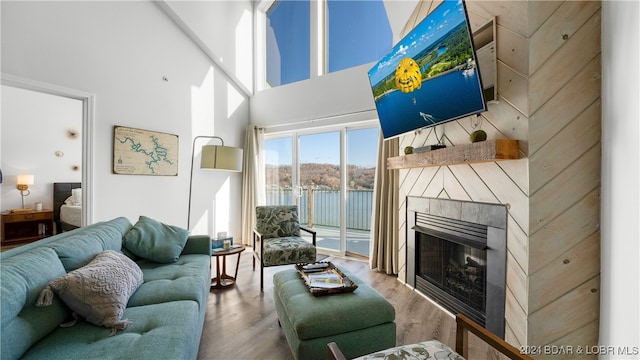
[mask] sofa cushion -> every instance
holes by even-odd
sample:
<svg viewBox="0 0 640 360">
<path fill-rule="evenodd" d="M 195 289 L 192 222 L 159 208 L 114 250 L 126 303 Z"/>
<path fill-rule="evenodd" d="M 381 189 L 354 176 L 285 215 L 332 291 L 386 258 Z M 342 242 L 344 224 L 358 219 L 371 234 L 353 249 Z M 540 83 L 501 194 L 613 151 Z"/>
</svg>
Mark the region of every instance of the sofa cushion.
<svg viewBox="0 0 640 360">
<path fill-rule="evenodd" d="M 0 267 L 1 280 L 0 285 L 0 297 L 2 301 L 1 309 L 0 332 L 2 358 L 14 359 L 19 357 L 31 346 L 56 329 L 61 322 L 70 314 L 64 303 L 56 299 L 51 306 L 44 308 L 35 307 L 39 292 L 51 281 L 57 277 L 65 274 L 65 270 L 53 249 L 39 248 L 1 260 Z"/>
<path fill-rule="evenodd" d="M 38 307 L 50 305 L 53 298 L 52 290 L 76 313 L 91 323 L 112 328 L 112 331 L 125 329 L 132 321 L 121 319 L 130 295 L 142 284 L 143 274 L 137 264 L 123 254 L 109 250 L 99 254 L 87 265 L 58 278 L 51 282 L 41 293 L 37 303 Z"/>
<path fill-rule="evenodd" d="M 121 251 L 122 245 L 122 239 L 124 235 L 131 226 L 131 222 L 125 218 L 121 217 L 109 221 L 94 224 L 67 232 L 26 245 L 45 245 L 54 249 L 62 262 L 67 272 L 72 271 L 84 266 L 94 259 L 96 255 L 103 251 L 108 250 Z"/>
<path fill-rule="evenodd" d="M 281 237 L 277 238 L 264 239 L 263 252 L 263 257 L 262 261 L 264 266 L 273 266 L 285 264 L 304 263 L 312 262 L 316 261 L 316 248 L 312 243 L 307 241 L 300 237 Z"/>
<path fill-rule="evenodd" d="M 256 207 L 256 228 L 265 238 L 288 237 L 300 237 L 300 228 L 298 219 L 297 206 L 291 205 L 284 205 L 282 206 L 260 206 Z"/>
<path fill-rule="evenodd" d="M 194 254 L 190 255 L 182 255 L 177 262 L 170 264 L 161 264 L 147 260 L 141 260 L 137 262 L 144 275 L 144 282 L 131 297 L 128 304 L 129 307 L 181 300 L 192 300 L 197 302 L 201 308 L 205 309 L 211 282 L 210 261 L 210 256 L 203 254 Z"/>
<path fill-rule="evenodd" d="M 57 329 L 40 342 L 35 344 L 21 359 L 42 359 L 53 360 L 88 359 L 196 359 L 199 345 L 202 322 L 198 321 L 199 317 L 198 305 L 192 301 L 177 301 L 173 302 L 127 308 L 123 316 L 135 320 L 128 328 L 112 336 L 107 328 L 97 327 L 85 322 L 79 322 L 73 327 Z"/>
<path fill-rule="evenodd" d="M 160 222 L 144 216 L 140 216 L 138 222 L 125 234 L 123 243 L 126 248 L 134 254 L 143 258 L 160 263 L 172 263 L 177 261 L 186 243 L 188 236 L 188 230 L 175 226 L 167 225 Z"/>
</svg>

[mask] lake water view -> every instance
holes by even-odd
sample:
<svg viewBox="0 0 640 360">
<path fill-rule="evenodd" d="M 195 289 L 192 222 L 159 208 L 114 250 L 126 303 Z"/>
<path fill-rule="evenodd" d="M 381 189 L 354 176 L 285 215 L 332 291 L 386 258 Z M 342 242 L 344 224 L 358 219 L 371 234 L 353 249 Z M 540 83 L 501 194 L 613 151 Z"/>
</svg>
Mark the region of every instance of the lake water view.
<svg viewBox="0 0 640 360">
<path fill-rule="evenodd" d="M 314 197 L 312 214 L 309 213 L 308 204 L 308 194 L 305 190 L 299 199 L 299 219 L 302 226 L 309 226 L 310 219 L 313 224 L 312 229 L 317 232 L 317 247 L 335 250 L 340 249 L 340 211 L 336 211 L 340 204 L 340 190 L 329 190 L 315 189 L 312 193 Z M 368 256 L 370 247 L 370 237 L 371 221 L 373 210 L 373 190 L 351 190 L 347 192 L 346 222 L 346 251 Z M 291 189 L 266 189 L 266 205 L 293 204 L 293 193 Z M 303 237 L 310 237 L 303 232 Z"/>
<path fill-rule="evenodd" d="M 339 228 L 340 224 L 340 212 L 335 210 L 340 208 L 340 190 L 328 190 L 314 189 L 312 193 L 314 198 L 313 203 L 313 215 L 309 214 L 308 203 L 308 193 L 304 190 L 299 199 L 299 217 L 302 224 L 308 224 L 310 216 L 314 219 L 310 221 L 315 225 L 319 225 L 327 227 Z M 352 230 L 360 230 L 369 231 L 371 227 L 371 219 L 373 212 L 373 190 L 348 190 L 347 197 L 346 217 L 347 221 L 346 228 Z M 266 192 L 266 205 L 294 204 L 293 193 L 291 189 L 268 189 Z"/>
<path fill-rule="evenodd" d="M 404 93 L 400 91 L 393 91 L 379 98 L 376 102 L 381 125 L 385 138 L 394 136 L 448 119 L 464 117 L 484 108 L 479 82 L 477 69 L 472 74 L 464 75 L 462 71 L 453 71 L 423 82 L 421 88 L 409 93 Z"/>
</svg>

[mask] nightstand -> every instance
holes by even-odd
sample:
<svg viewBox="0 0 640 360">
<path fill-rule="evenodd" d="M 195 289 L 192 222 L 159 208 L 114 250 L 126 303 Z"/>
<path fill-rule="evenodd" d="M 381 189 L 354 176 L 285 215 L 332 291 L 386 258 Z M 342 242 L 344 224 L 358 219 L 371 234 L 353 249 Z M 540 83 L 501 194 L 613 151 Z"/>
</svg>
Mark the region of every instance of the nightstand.
<svg viewBox="0 0 640 360">
<path fill-rule="evenodd" d="M 33 210 L 31 211 L 2 213 L 1 220 L 2 235 L 0 242 L 1 247 L 32 242 L 53 235 L 54 227 L 53 214 L 53 210 L 41 210 L 39 211 Z"/>
</svg>

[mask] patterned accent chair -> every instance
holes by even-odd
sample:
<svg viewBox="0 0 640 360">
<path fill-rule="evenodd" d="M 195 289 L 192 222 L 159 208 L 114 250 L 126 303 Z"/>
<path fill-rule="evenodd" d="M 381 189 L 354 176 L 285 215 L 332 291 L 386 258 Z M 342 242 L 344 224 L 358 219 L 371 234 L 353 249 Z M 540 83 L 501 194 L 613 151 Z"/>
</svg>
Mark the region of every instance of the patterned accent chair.
<svg viewBox="0 0 640 360">
<path fill-rule="evenodd" d="M 254 252 L 253 263 L 253 268 L 255 272 L 256 260 L 260 263 L 260 290 L 263 291 L 264 283 L 264 267 L 312 262 L 316 262 L 316 232 L 300 226 L 298 219 L 298 210 L 296 205 L 288 205 L 284 206 L 256 206 L 256 227 L 253 232 L 253 248 Z M 300 229 L 312 235 L 312 242 L 305 241 L 300 235 Z"/>
<path fill-rule="evenodd" d="M 377 360 L 382 359 L 407 360 L 411 359 L 432 360 L 462 360 L 469 358 L 471 333 L 475 339 L 472 346 L 478 348 L 485 348 L 480 344 L 476 343 L 475 340 L 483 342 L 496 352 L 500 353 L 497 358 L 507 358 L 515 360 L 533 360 L 533 358 L 523 353 L 523 351 L 515 347 L 506 341 L 494 334 L 463 314 L 456 314 L 455 352 L 445 344 L 437 340 L 431 340 L 419 343 L 395 347 L 359 357 L 354 358 L 351 360 Z M 336 342 L 327 343 L 328 349 L 327 359 L 332 360 L 347 360 Z M 474 350 L 475 355 L 481 354 Z"/>
</svg>

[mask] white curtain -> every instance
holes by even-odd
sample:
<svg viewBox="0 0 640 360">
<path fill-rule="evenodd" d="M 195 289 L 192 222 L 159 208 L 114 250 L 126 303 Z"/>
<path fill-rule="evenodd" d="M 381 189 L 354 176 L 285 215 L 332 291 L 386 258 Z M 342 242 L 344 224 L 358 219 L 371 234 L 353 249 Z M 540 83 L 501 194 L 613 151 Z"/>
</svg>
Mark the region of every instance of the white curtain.
<svg viewBox="0 0 640 360">
<path fill-rule="evenodd" d="M 252 232 L 255 225 L 255 209 L 257 205 L 264 204 L 265 190 L 264 192 L 263 165 L 263 129 L 253 125 L 249 125 L 246 130 L 245 148 L 243 154 L 243 173 L 242 196 L 242 217 L 241 221 L 242 231 L 242 244 L 253 245 L 252 236 Z"/>
<path fill-rule="evenodd" d="M 378 148 L 378 159 L 376 171 L 375 188 L 375 197 L 374 214 L 372 224 L 372 233 L 373 243 L 372 252 L 370 258 L 370 268 L 389 274 L 398 274 L 399 222 L 399 178 L 397 170 L 388 170 L 386 162 L 387 158 L 399 155 L 399 140 L 396 138 L 384 141 L 381 133 Z"/>
</svg>

